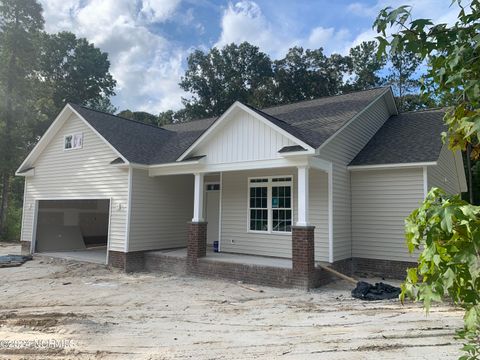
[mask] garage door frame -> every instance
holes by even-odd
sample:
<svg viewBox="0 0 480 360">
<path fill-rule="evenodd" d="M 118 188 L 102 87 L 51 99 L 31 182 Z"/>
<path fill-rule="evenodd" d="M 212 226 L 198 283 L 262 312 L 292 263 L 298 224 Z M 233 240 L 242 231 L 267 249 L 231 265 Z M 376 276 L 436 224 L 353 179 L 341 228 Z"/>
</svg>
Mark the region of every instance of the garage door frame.
<svg viewBox="0 0 480 360">
<path fill-rule="evenodd" d="M 110 245 L 111 226 L 112 206 L 113 197 L 104 197 L 90 196 L 88 197 L 42 197 L 35 199 L 34 206 L 34 212 L 33 229 L 32 240 L 31 244 L 30 253 L 34 253 L 35 251 L 37 238 L 37 223 L 39 211 L 39 201 L 56 201 L 60 200 L 64 201 L 83 200 L 108 200 L 109 202 L 108 227 L 106 255 L 105 264 L 108 264 L 109 251 Z"/>
</svg>

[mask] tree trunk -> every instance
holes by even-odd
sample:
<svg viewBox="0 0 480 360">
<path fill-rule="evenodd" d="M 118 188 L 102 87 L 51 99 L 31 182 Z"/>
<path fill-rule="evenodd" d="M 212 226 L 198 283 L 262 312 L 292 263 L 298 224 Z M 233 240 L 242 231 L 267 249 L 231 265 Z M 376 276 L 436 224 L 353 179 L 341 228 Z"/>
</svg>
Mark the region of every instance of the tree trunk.
<svg viewBox="0 0 480 360">
<path fill-rule="evenodd" d="M 6 233 L 6 223 L 8 208 L 9 189 L 10 185 L 10 176 L 6 171 L 2 176 L 2 185 L 0 205 L 0 239 L 5 239 Z"/>
<path fill-rule="evenodd" d="M 468 182 L 468 186 L 469 200 L 470 204 L 473 204 L 474 200 L 473 191 L 473 178 L 471 160 L 471 144 L 467 144 L 466 158 L 467 166 Z"/>
</svg>

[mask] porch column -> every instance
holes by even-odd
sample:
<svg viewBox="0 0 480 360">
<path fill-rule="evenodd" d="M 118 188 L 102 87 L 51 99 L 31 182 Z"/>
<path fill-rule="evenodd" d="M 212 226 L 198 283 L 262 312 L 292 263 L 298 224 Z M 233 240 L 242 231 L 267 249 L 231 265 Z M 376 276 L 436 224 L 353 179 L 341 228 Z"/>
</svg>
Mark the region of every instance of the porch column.
<svg viewBox="0 0 480 360">
<path fill-rule="evenodd" d="M 204 221 L 203 214 L 204 178 L 204 173 L 195 173 L 194 186 L 194 208 L 192 221 L 188 225 L 187 258 L 188 264 L 195 264 L 198 258 L 205 257 L 206 255 L 207 231 L 207 223 Z"/>
<path fill-rule="evenodd" d="M 204 185 L 204 173 L 195 173 L 194 176 L 195 177 L 194 184 L 194 210 L 193 215 L 192 222 L 203 222 L 203 207 Z"/>
<path fill-rule="evenodd" d="M 308 226 L 309 216 L 309 168 L 306 166 L 298 167 L 298 173 L 297 177 L 298 187 L 298 193 L 297 197 L 298 205 L 298 221 L 296 222 L 296 226 Z"/>
<path fill-rule="evenodd" d="M 297 181 L 298 185 L 297 196 L 298 220 L 292 228 L 292 268 L 295 285 L 304 288 L 309 288 L 314 287 L 315 262 L 314 257 L 314 231 L 315 227 L 309 224 L 309 168 L 305 166 L 298 167 Z"/>
</svg>

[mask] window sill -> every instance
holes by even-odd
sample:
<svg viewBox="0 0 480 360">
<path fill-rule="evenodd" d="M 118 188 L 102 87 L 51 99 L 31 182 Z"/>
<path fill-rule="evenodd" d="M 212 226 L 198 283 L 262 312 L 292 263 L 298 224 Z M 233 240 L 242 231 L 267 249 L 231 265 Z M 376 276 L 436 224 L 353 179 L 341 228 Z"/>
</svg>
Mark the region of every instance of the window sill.
<svg viewBox="0 0 480 360">
<path fill-rule="evenodd" d="M 257 234 L 270 235 L 290 236 L 292 235 L 292 232 L 287 232 L 269 231 L 263 231 L 247 230 L 247 233 Z"/>
</svg>

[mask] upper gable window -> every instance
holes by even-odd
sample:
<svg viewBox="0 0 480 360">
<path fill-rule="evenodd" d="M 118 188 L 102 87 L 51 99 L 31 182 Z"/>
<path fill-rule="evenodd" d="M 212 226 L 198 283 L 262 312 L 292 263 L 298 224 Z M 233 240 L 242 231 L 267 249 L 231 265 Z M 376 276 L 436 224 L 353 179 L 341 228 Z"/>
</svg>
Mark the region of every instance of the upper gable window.
<svg viewBox="0 0 480 360">
<path fill-rule="evenodd" d="M 83 147 L 83 136 L 82 132 L 77 134 L 73 134 L 67 135 L 64 138 L 64 149 L 67 150 L 79 149 Z"/>
</svg>

